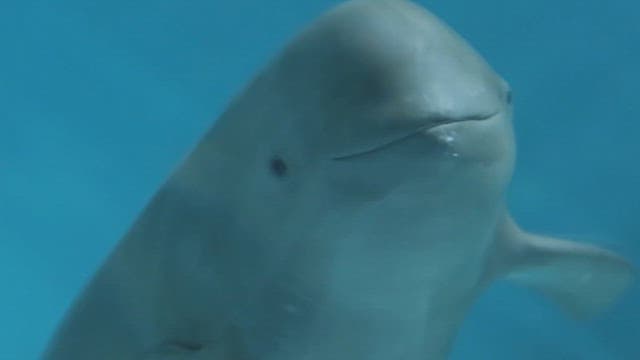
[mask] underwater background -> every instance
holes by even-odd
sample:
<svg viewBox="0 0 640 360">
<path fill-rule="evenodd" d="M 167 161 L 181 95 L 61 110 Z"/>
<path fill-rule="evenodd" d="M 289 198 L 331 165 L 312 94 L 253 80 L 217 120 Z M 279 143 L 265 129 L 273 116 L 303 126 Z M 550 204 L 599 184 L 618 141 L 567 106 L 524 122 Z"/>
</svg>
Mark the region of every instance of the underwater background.
<svg viewBox="0 0 640 360">
<path fill-rule="evenodd" d="M 0 5 L 0 360 L 37 359 L 66 309 L 165 178 L 224 109 L 234 94 L 300 29 L 338 1 L 318 0 L 196 0 L 84 1 L 4 0 Z M 418 2 L 429 8 L 465 37 L 514 88 L 515 124 L 519 152 L 515 176 L 509 194 L 510 208 L 525 229 L 581 240 L 613 249 L 640 266 L 640 29 L 640 2 L 633 0 L 423 0 Z M 501 281 L 490 288 L 473 306 L 455 343 L 452 359 L 621 360 L 640 359 L 640 284 L 636 284 L 614 308 L 590 322 L 574 322 L 541 296 Z"/>
</svg>

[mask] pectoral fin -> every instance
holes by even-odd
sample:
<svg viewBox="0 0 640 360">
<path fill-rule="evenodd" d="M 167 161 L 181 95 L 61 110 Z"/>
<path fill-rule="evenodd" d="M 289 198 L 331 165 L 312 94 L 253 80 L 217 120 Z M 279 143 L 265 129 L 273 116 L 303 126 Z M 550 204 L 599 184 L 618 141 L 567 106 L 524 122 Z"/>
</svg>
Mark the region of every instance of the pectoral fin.
<svg viewBox="0 0 640 360">
<path fill-rule="evenodd" d="M 577 319 L 591 316 L 613 304 L 631 283 L 634 277 L 634 270 L 631 264 L 616 254 L 594 246 L 585 245 L 570 241 L 532 234 L 523 231 L 507 216 L 501 225 L 496 238 L 496 251 L 492 277 L 501 276 L 540 292 L 552 300 Z"/>
</svg>

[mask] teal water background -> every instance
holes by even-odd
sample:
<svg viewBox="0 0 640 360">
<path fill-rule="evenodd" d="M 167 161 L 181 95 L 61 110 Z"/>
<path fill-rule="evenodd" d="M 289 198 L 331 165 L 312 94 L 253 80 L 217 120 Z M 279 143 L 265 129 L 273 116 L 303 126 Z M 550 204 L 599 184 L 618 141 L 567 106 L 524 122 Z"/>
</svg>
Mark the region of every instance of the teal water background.
<svg viewBox="0 0 640 360">
<path fill-rule="evenodd" d="M 0 285 L 0 360 L 36 359 L 67 307 L 160 184 L 225 107 L 226 103 L 294 33 L 337 1 L 314 0 L 100 1 L 60 0 L 56 1 L 6 0 L 0 4 Z M 619 251 L 640 266 L 640 70 L 640 3 L 632 0 L 544 0 L 422 1 L 464 36 L 513 86 L 516 111 L 515 123 L 519 148 L 517 169 L 510 192 L 510 207 L 524 227 L 540 232 L 580 239 Z M 456 342 L 452 359 L 640 360 L 640 285 L 636 285 L 614 309 L 585 324 L 572 321 L 541 297 L 508 284 L 498 283 L 480 298 L 467 319 Z"/>
</svg>

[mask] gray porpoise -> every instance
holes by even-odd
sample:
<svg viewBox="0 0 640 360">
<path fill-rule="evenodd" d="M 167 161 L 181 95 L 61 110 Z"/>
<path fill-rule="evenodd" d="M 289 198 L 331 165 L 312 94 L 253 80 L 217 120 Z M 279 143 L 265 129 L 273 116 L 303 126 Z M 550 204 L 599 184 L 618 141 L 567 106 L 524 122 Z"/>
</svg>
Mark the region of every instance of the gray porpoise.
<svg viewBox="0 0 640 360">
<path fill-rule="evenodd" d="M 470 303 L 496 278 L 508 278 L 538 290 L 576 317 L 587 317 L 612 304 L 633 279 L 633 268 L 618 256 L 595 247 L 528 233 L 518 227 L 507 211 L 504 198 L 514 165 L 515 147 L 511 121 L 510 88 L 460 36 L 424 9 L 403 0 L 365 0 L 344 2 L 305 29 L 238 96 L 184 162 L 163 185 L 70 310 L 43 357 L 48 360 L 187 360 L 445 360 Z"/>
</svg>

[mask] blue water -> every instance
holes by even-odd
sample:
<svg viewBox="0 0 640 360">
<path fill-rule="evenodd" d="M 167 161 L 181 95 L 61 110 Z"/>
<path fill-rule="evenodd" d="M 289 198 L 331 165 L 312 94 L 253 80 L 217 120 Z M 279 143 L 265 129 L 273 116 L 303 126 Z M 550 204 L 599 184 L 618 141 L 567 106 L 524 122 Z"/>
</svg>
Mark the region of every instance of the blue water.
<svg viewBox="0 0 640 360">
<path fill-rule="evenodd" d="M 36 359 L 67 306 L 166 176 L 248 79 L 301 27 L 337 1 L 313 0 L 235 1 L 173 1 L 161 0 L 59 1 L 4 0 L 0 12 L 0 360 Z M 516 111 L 515 123 L 519 148 L 518 166 L 510 192 L 510 207 L 524 227 L 541 232 L 578 238 L 616 250 L 640 265 L 640 141 L 640 70 L 640 3 L 634 0 L 483 0 L 422 1 L 466 37 L 513 86 Z M 452 359 L 640 360 L 640 285 L 636 285 L 614 309 L 587 323 L 573 322 L 541 297 L 508 284 L 498 283 L 480 298 L 469 315 L 456 342 Z"/>
</svg>

